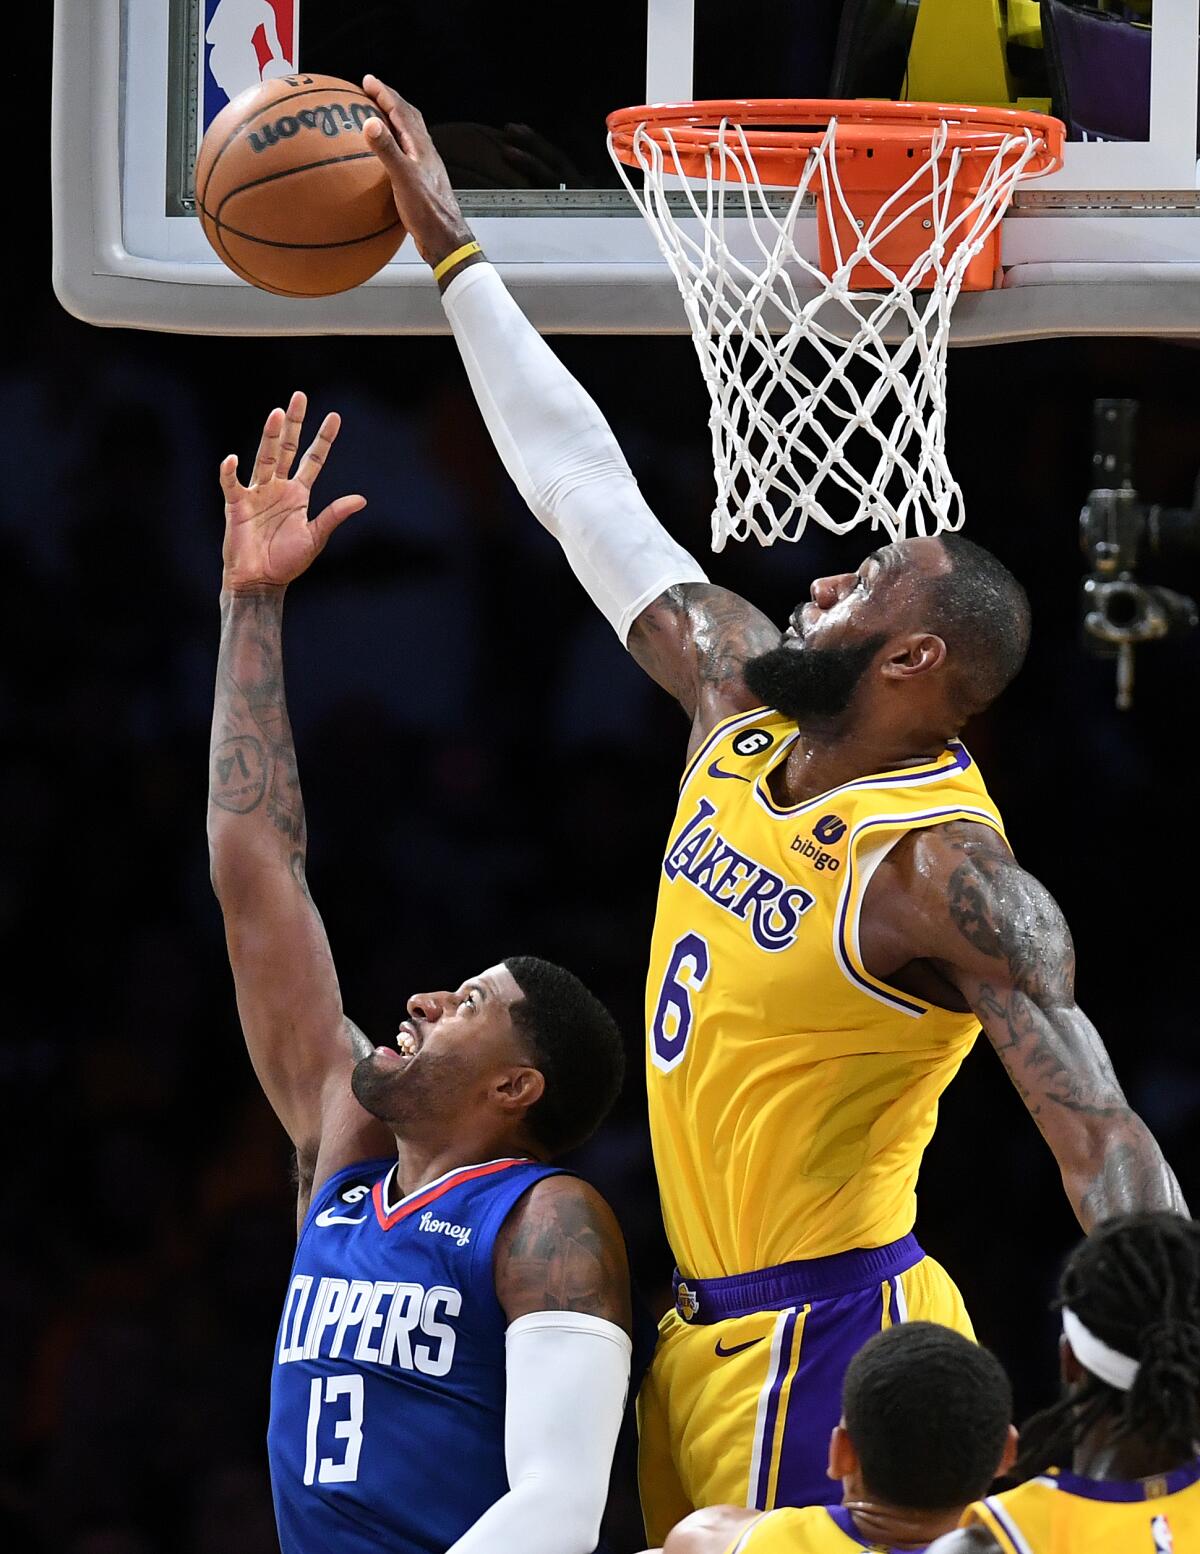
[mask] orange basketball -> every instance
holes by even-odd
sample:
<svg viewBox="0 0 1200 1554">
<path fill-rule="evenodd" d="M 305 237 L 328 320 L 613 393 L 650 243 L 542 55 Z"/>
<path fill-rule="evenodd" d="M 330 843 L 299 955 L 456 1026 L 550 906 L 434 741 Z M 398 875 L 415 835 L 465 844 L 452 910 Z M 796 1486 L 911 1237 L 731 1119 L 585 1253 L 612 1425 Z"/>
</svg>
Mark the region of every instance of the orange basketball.
<svg viewBox="0 0 1200 1554">
<path fill-rule="evenodd" d="M 375 274 L 395 253 L 404 237 L 385 170 L 362 136 L 362 126 L 379 111 L 361 89 L 335 77 L 300 74 L 270 80 L 239 95 L 215 118 L 205 134 L 195 168 L 196 203 L 206 237 L 224 263 L 244 279 L 265 290 L 293 297 L 325 296 L 353 288 Z"/>
</svg>

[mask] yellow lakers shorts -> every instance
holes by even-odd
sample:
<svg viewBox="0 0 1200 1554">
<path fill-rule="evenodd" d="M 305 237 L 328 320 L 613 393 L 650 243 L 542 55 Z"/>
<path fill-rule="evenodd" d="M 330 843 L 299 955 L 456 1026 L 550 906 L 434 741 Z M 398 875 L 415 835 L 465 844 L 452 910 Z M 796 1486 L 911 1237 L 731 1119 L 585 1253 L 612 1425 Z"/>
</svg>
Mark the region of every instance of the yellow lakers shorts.
<svg viewBox="0 0 1200 1554">
<path fill-rule="evenodd" d="M 975 1338 L 961 1295 L 945 1271 L 910 1236 L 882 1248 L 848 1252 L 723 1279 L 676 1281 L 676 1306 L 661 1320 L 654 1358 L 638 1398 L 640 1491 L 649 1542 L 659 1546 L 672 1526 L 691 1510 L 725 1502 L 763 1509 L 840 1502 L 841 1488 L 826 1476 L 830 1435 L 841 1414 L 841 1389 L 849 1361 L 873 1334 L 898 1321 L 917 1319 L 940 1323 Z"/>
</svg>

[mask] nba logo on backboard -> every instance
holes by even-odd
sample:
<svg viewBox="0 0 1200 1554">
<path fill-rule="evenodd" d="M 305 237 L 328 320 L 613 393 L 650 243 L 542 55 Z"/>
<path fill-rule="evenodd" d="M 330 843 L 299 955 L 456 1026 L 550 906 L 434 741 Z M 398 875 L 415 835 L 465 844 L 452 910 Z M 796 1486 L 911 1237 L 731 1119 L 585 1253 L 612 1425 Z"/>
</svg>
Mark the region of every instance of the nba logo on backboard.
<svg viewBox="0 0 1200 1554">
<path fill-rule="evenodd" d="M 227 102 L 258 82 L 289 74 L 297 68 L 298 18 L 300 0 L 204 0 L 201 38 L 198 54 L 200 77 L 200 137 Z"/>
</svg>

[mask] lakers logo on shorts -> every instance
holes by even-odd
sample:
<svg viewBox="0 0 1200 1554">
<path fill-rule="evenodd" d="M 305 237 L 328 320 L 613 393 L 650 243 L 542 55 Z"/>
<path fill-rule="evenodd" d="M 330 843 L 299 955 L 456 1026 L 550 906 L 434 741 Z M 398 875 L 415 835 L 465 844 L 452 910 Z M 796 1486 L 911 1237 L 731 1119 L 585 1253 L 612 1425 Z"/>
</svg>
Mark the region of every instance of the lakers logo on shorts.
<svg viewBox="0 0 1200 1554">
<path fill-rule="evenodd" d="M 700 1309 L 700 1304 L 698 1294 L 690 1290 L 685 1283 L 680 1282 L 676 1291 L 676 1306 L 681 1317 L 688 1322 L 694 1321 Z"/>
</svg>

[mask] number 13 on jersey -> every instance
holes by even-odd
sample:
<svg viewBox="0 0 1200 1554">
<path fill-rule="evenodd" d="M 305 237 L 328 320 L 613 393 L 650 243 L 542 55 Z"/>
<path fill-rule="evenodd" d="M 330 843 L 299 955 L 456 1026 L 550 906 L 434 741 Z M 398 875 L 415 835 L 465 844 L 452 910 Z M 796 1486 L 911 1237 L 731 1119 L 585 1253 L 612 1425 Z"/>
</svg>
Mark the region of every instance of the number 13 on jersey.
<svg viewBox="0 0 1200 1554">
<path fill-rule="evenodd" d="M 310 1384 L 310 1401 L 306 1437 L 306 1461 L 303 1481 L 304 1485 L 355 1482 L 357 1478 L 359 1459 L 363 1442 L 364 1386 L 362 1374 L 350 1374 L 313 1378 Z M 344 1398 L 349 1402 L 348 1417 L 338 1418 L 331 1428 L 334 1438 L 345 1443 L 344 1455 L 340 1461 L 319 1455 L 318 1432 L 323 1404 L 335 1404 Z"/>
<path fill-rule="evenodd" d="M 664 976 L 650 1030 L 650 1055 L 655 1067 L 664 1072 L 673 1069 L 684 1057 L 693 1022 L 693 1000 L 703 987 L 711 969 L 708 943 L 699 933 L 689 932 L 680 937 L 673 945 Z"/>
</svg>

